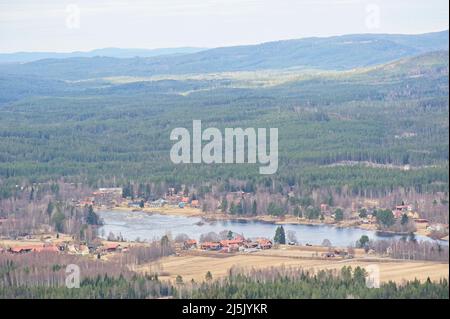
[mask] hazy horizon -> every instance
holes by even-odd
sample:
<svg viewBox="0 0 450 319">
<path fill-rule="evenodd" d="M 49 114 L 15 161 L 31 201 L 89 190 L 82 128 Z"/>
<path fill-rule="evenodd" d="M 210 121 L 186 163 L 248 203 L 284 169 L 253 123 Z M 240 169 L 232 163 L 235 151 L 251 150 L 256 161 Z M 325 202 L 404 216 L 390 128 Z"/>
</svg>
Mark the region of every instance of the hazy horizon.
<svg viewBox="0 0 450 319">
<path fill-rule="evenodd" d="M 425 2 L 418 0 L 401 0 L 393 2 L 386 0 L 371 1 L 359 0 L 323 0 L 319 1 L 275 0 L 163 0 L 142 1 L 100 0 L 94 2 L 86 0 L 43 0 L 38 4 L 30 0 L 0 1 L 0 53 L 33 52 L 62 52 L 89 51 L 106 48 L 154 49 L 186 47 L 209 48 L 256 44 L 274 41 L 315 37 L 325 37 L 352 34 L 374 33 L 379 34 L 417 34 L 442 31 L 449 28 L 448 2 L 444 0 L 434 0 Z"/>
<path fill-rule="evenodd" d="M 321 36 L 311 37 L 307 36 L 305 37 L 288 39 L 267 41 L 256 43 L 233 45 L 228 45 L 217 47 L 206 47 L 184 46 L 162 47 L 149 48 L 139 47 L 98 47 L 86 50 L 64 51 L 24 51 L 4 52 L 0 51 L 0 54 L 39 53 L 78 53 L 76 52 L 86 53 L 94 51 L 107 50 L 155 50 L 178 49 L 189 48 L 193 49 L 206 50 L 223 47 L 243 46 L 250 45 L 256 45 L 271 42 L 297 40 L 312 38 L 328 38 L 338 36 L 356 35 L 360 35 L 360 33 L 347 33 L 349 34 L 344 34 L 329 36 Z M 443 29 L 445 30 L 432 31 L 428 32 L 416 33 L 366 33 L 364 34 L 381 35 L 385 34 L 390 35 L 417 35 L 431 33 L 438 33 L 442 32 L 449 31 L 449 29 Z"/>
</svg>

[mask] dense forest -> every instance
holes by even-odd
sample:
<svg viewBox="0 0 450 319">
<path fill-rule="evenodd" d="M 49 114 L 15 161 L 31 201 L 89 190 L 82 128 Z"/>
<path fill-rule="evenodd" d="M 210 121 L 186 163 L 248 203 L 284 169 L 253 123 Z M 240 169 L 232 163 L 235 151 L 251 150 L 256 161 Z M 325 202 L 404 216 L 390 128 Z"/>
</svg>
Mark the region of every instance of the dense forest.
<svg viewBox="0 0 450 319">
<path fill-rule="evenodd" d="M 251 78 L 239 79 L 240 73 L 218 80 L 185 78 L 117 83 L 118 79 L 73 83 L 68 91 L 57 87 L 68 86 L 68 82 L 40 79 L 37 86 L 32 78 L 19 79 L 4 73 L 1 80 L 3 102 L 0 106 L 0 178 L 2 190 L 23 181 L 38 182 L 62 178 L 95 186 L 124 184 L 128 182 L 202 183 L 229 179 L 254 180 L 262 184 L 265 177 L 258 174 L 258 164 L 223 165 L 175 165 L 170 162 L 169 151 L 173 144 L 169 139 L 170 131 L 176 127 L 191 128 L 193 119 L 201 119 L 204 127 L 279 127 L 279 170 L 274 179 L 284 184 L 309 189 L 324 187 L 348 188 L 349 193 L 383 195 L 399 187 L 421 192 L 448 192 L 448 51 L 409 58 L 384 66 L 348 72 L 314 73 L 304 76 L 296 72 L 271 76 L 271 83 L 261 74 L 262 80 L 258 81 L 259 72 L 255 72 Z"/>
<path fill-rule="evenodd" d="M 225 280 L 217 280 L 197 285 L 190 291 L 184 291 L 186 298 L 222 298 L 226 299 L 235 298 L 263 298 L 308 299 L 313 298 L 352 299 L 356 298 L 383 299 L 415 299 L 424 298 L 428 299 L 443 298 L 448 298 L 448 282 L 444 280 L 437 283 L 413 281 L 398 285 L 392 282 L 382 283 L 379 288 L 367 288 L 366 283 L 367 272 L 362 268 L 343 267 L 339 272 L 328 271 L 320 271 L 316 274 L 296 269 L 272 269 L 244 271 L 237 269 L 231 269 L 228 276 Z"/>
<path fill-rule="evenodd" d="M 436 282 L 427 281 L 422 283 L 418 281 L 410 281 L 400 284 L 389 282 L 381 284 L 379 288 L 368 288 L 366 284 L 367 273 L 365 269 L 346 267 L 336 271 L 319 271 L 315 273 L 305 270 L 293 268 L 272 268 L 256 270 L 245 270 L 232 267 L 225 278 L 221 279 L 212 278 L 210 273 L 205 274 L 206 281 L 202 283 L 191 281 L 184 282 L 183 278 L 178 276 L 175 282 L 164 282 L 159 280 L 157 275 L 133 273 L 117 264 L 97 262 L 78 257 L 48 255 L 44 256 L 29 256 L 11 259 L 0 257 L 0 298 L 54 299 L 59 298 L 122 298 L 205 298 L 209 299 L 224 298 L 300 298 L 304 299 L 317 298 L 329 298 L 412 299 L 418 298 L 437 299 L 448 299 L 449 292 L 447 279 Z M 65 286 L 65 275 L 66 265 L 77 262 L 81 269 L 80 288 L 69 288 Z"/>
</svg>

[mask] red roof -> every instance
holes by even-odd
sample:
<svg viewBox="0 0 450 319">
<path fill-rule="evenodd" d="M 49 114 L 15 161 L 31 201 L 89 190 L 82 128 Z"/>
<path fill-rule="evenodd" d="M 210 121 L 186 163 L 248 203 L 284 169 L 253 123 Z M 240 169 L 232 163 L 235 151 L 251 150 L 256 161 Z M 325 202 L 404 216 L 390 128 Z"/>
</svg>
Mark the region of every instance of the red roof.
<svg viewBox="0 0 450 319">
<path fill-rule="evenodd" d="M 243 240 L 238 239 L 234 239 L 232 240 L 224 240 L 220 241 L 220 244 L 225 247 L 228 246 L 234 245 L 238 245 L 243 244 Z"/>
<path fill-rule="evenodd" d="M 261 245 L 272 245 L 272 242 L 270 240 L 266 239 L 258 239 L 257 242 Z"/>
<path fill-rule="evenodd" d="M 28 245 L 26 246 L 18 246 L 12 247 L 11 246 L 10 251 L 14 253 L 19 253 L 28 251 L 39 252 L 59 252 L 59 248 L 53 245 L 48 246 L 40 245 Z"/>
<path fill-rule="evenodd" d="M 59 251 L 58 247 L 51 245 L 53 246 L 49 246 L 39 247 L 34 250 L 34 251 L 39 252 L 59 252 Z"/>
<path fill-rule="evenodd" d="M 188 239 L 190 240 L 186 240 L 185 243 L 185 244 L 192 245 L 196 245 L 197 243 L 195 239 Z"/>
<path fill-rule="evenodd" d="M 116 243 L 109 243 L 105 245 L 104 244 L 104 248 L 108 250 L 117 249 L 119 248 L 120 244 Z"/>
</svg>

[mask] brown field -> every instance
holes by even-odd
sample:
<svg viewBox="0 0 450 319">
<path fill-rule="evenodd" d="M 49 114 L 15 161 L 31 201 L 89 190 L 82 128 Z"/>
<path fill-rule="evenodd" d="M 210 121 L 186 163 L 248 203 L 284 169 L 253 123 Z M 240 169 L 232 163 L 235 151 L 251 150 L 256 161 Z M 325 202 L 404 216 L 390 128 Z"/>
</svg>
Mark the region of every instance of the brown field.
<svg viewBox="0 0 450 319">
<path fill-rule="evenodd" d="M 248 269 L 255 268 L 282 267 L 280 266 L 301 268 L 315 271 L 323 269 L 340 269 L 344 266 L 357 266 L 366 267 L 370 265 L 377 265 L 380 270 L 380 278 L 381 282 L 393 281 L 400 283 L 404 281 L 418 279 L 424 282 L 428 277 L 433 281 L 449 277 L 449 263 L 444 263 L 421 261 L 406 261 L 368 256 L 362 257 L 357 251 L 355 259 L 321 258 L 321 252 L 316 256 L 311 255 L 318 249 L 307 247 L 301 247 L 309 249 L 275 249 L 252 253 L 222 254 L 224 253 L 191 251 L 175 256 L 166 257 L 156 263 L 140 266 L 137 270 L 141 272 L 147 272 L 158 271 L 161 279 L 174 280 L 178 275 L 182 275 L 184 282 L 193 279 L 197 281 L 203 281 L 206 273 L 210 271 L 214 278 L 223 277 L 231 267 L 236 266 Z"/>
<path fill-rule="evenodd" d="M 69 242 L 73 241 L 72 237 L 68 235 L 62 234 L 59 235 L 59 238 L 56 238 L 56 234 L 44 234 L 40 235 L 33 236 L 28 239 L 22 239 L 18 240 L 6 239 L 0 240 L 0 247 L 8 248 L 10 247 L 25 246 L 42 244 L 46 243 L 51 244 L 58 244 L 64 242 Z"/>
</svg>

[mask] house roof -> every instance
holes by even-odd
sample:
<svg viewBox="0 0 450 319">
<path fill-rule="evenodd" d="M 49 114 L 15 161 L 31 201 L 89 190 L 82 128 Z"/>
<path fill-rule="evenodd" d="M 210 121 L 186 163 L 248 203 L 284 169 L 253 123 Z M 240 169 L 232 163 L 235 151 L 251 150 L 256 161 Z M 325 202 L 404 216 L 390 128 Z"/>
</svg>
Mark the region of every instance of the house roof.
<svg viewBox="0 0 450 319">
<path fill-rule="evenodd" d="M 15 246 L 10 248 L 10 251 L 14 253 L 19 253 L 24 251 L 43 252 L 59 252 L 59 248 L 54 245 L 45 246 L 43 245 L 26 245 L 24 246 Z"/>
<path fill-rule="evenodd" d="M 37 248 L 33 251 L 40 252 L 59 252 L 59 251 L 58 247 L 57 247 L 53 245 L 49 246 L 39 247 Z"/>
<path fill-rule="evenodd" d="M 261 245 L 266 245 L 270 244 L 271 245 L 272 243 L 273 242 L 267 239 L 261 238 L 263 239 L 258 239 L 257 242 Z"/>
<path fill-rule="evenodd" d="M 206 242 L 202 243 L 202 246 L 207 247 L 216 247 L 221 245 L 220 243 L 216 242 Z"/>
<path fill-rule="evenodd" d="M 243 243 L 243 240 L 238 239 L 234 239 L 232 240 L 224 240 L 220 241 L 220 244 L 223 246 L 238 245 Z"/>
<path fill-rule="evenodd" d="M 120 244 L 116 243 L 108 243 L 104 245 L 104 248 L 107 249 L 115 249 L 119 248 Z"/>
</svg>

